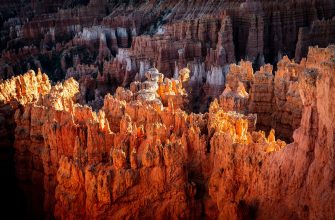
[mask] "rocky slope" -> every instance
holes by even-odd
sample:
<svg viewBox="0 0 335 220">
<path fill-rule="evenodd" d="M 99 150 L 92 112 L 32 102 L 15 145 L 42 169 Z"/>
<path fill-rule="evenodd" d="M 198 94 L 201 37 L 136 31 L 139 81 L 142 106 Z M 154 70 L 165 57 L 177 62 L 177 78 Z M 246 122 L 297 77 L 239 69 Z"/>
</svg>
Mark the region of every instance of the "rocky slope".
<svg viewBox="0 0 335 220">
<path fill-rule="evenodd" d="M 105 95 L 102 108 L 94 111 L 91 107 L 77 103 L 83 99 L 79 83 L 72 78 L 51 87 L 47 75 L 31 72 L 0 83 L 0 99 L 2 112 L 11 112 L 13 119 L 3 115 L 1 120 L 12 125 L 11 133 L 1 132 L 2 140 L 10 140 L 7 145 L 15 148 L 15 163 L 17 179 L 29 199 L 34 218 L 82 219 L 136 219 L 140 218 L 161 219 L 203 219 L 330 219 L 334 217 L 335 194 L 334 186 L 334 107 L 335 46 L 324 48 L 310 47 L 308 57 L 297 64 L 286 57 L 280 61 L 274 77 L 271 65 L 266 65 L 254 74 L 250 62 L 241 62 L 239 66 L 232 64 L 227 77 L 227 85 L 219 100 L 214 100 L 206 113 L 186 113 L 192 96 L 186 92 L 192 82 L 188 68 L 178 71 L 178 79 L 165 78 L 155 67 L 143 72 L 146 79 L 132 82 L 129 90 L 119 86 L 114 95 Z M 275 121 L 276 135 L 287 137 L 291 132 L 285 133 L 286 127 L 294 131 L 292 143 L 288 144 L 276 138 L 274 129 L 266 135 L 264 131 L 255 131 L 259 127 L 271 128 Z"/>
</svg>

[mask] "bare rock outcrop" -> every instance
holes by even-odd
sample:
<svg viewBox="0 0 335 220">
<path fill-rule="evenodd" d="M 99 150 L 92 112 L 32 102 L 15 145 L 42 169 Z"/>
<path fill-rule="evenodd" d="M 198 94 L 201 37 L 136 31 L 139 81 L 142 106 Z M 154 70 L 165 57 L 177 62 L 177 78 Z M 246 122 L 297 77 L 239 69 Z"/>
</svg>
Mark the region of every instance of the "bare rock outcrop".
<svg viewBox="0 0 335 220">
<path fill-rule="evenodd" d="M 334 150 L 332 110 L 333 98 L 331 81 L 334 76 L 334 46 L 325 49 L 311 48 L 306 63 L 309 67 L 304 68 L 298 80 L 298 85 L 303 107 L 302 118 L 300 126 L 293 134 L 294 142 L 275 153 L 265 154 L 251 146 L 261 147 L 261 143 L 247 147 L 229 148 L 226 144 L 231 138 L 220 141 L 225 147 L 220 148 L 223 153 L 217 158 L 210 182 L 209 189 L 210 195 L 215 198 L 220 209 L 220 217 L 230 219 L 244 218 L 255 214 L 256 219 L 293 219 L 318 218 L 331 219 L 334 214 L 332 207 L 335 203 L 334 198 L 334 191 L 330 186 L 334 174 L 330 172 L 334 159 L 332 155 Z M 271 132 L 267 142 L 274 140 Z M 243 159 L 245 155 L 250 155 L 248 159 Z M 321 191 L 327 194 L 326 198 Z M 230 163 L 235 165 L 226 166 Z M 235 167 L 229 170 L 228 167 Z M 239 155 L 239 151 L 244 152 Z M 250 163 L 254 165 L 245 165 Z"/>
<path fill-rule="evenodd" d="M 305 58 L 308 52 L 308 47 L 317 45 L 320 47 L 326 47 L 331 43 L 335 43 L 335 17 L 331 18 L 333 19 L 325 20 L 316 20 L 308 27 L 300 27 L 299 32 L 298 39 L 295 52 L 295 60 L 300 61 L 304 56 Z"/>
<path fill-rule="evenodd" d="M 272 66 L 268 64 L 263 66 L 254 75 L 252 67 L 250 62 L 241 61 L 239 65 L 233 64 L 230 65 L 226 78 L 227 83 L 224 91 L 219 98 L 219 103 L 222 108 L 227 111 L 235 111 L 246 114 L 250 113 L 257 114 L 257 128 L 269 132 L 272 128 L 276 130 L 279 137 L 292 142 L 292 132 L 300 126 L 302 108 L 302 104 L 298 88 L 298 77 L 303 71 L 306 66 L 305 62 L 297 63 L 290 61 L 286 55 L 277 65 L 277 71 L 273 74 Z"/>
<path fill-rule="evenodd" d="M 300 0 L 282 2 L 265 0 L 190 1 L 145 1 L 73 0 L 12 1 L 4 0 L 0 6 L 0 147 L 0 156 L 14 161 L 17 183 L 27 197 L 28 208 L 31 219 L 201 219 L 334 219 L 335 194 L 334 97 L 335 47 L 328 44 L 334 42 L 335 0 L 312 1 Z M 30 69 L 42 69 L 50 75 L 30 71 L 20 76 L 14 76 Z M 328 48 L 308 47 L 312 45 Z"/>
<path fill-rule="evenodd" d="M 274 77 L 272 73 L 272 65 L 265 65 L 267 66 L 262 66 L 260 70 L 255 73 L 251 85 L 250 94 L 250 98 L 249 111 L 257 114 L 258 119 L 257 122 L 260 127 L 268 125 L 271 120 L 271 115 L 273 111 L 274 85 L 274 80 L 273 82 Z"/>
<path fill-rule="evenodd" d="M 202 213 L 193 210 L 201 210 L 202 204 L 197 197 L 207 192 L 203 190 L 211 174 L 215 152 L 219 142 L 215 141 L 222 132 L 232 137 L 234 143 L 249 143 L 255 134 L 248 132 L 249 127 L 254 129 L 255 119 L 231 112 L 227 113 L 223 112 L 218 105 L 212 107 L 209 114 L 188 114 L 176 108 L 172 108 L 170 102 L 166 108 L 149 97 L 137 99 L 136 94 L 128 90 L 118 90 L 114 98 L 109 95 L 105 97 L 104 106 L 97 114 L 88 107 L 75 104 L 79 90 L 79 84 L 71 78 L 61 84 L 57 84 L 46 94 L 26 104 L 23 109 L 18 109 L 15 114 L 15 143 L 17 166 L 17 174 L 22 183 L 28 181 L 41 189 L 39 202 L 44 201 L 42 208 L 40 203 L 35 204 L 44 210 L 44 215 L 60 218 L 100 218 L 107 216 L 114 218 L 164 217 L 169 216 L 173 218 L 198 218 Z M 168 85 L 170 81 L 160 81 L 162 77 L 155 68 L 147 72 L 148 81 L 143 82 L 142 88 L 153 93 Z M 266 142 L 263 149 L 264 153 L 272 149 L 279 149 L 284 145 L 280 142 L 274 142 L 274 147 Z M 181 85 L 172 83 L 172 91 L 176 91 L 175 96 L 184 94 Z M 187 79 L 187 69 L 180 72 L 180 83 Z M 210 198 L 207 205 L 215 203 Z M 148 205 L 157 209 L 147 209 Z M 165 96 L 156 96 L 157 100 Z M 145 192 L 145 197 L 141 196 Z"/>
</svg>

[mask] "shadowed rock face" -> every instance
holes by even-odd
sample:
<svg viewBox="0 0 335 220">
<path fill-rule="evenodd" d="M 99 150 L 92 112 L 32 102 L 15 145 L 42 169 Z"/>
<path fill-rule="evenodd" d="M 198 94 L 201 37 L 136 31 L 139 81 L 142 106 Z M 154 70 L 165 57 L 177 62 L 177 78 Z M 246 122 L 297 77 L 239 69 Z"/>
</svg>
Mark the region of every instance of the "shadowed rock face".
<svg viewBox="0 0 335 220">
<path fill-rule="evenodd" d="M 145 80 L 131 82 L 129 90 L 120 86 L 113 95 L 108 94 L 104 98 L 102 107 L 94 112 L 90 106 L 78 104 L 82 99 L 81 86 L 73 77 L 51 86 L 48 77 L 40 72 L 36 73 L 32 71 L 5 81 L 0 84 L 1 145 L 14 149 L 15 167 L 17 183 L 26 195 L 30 205 L 28 209 L 33 218 L 82 219 L 129 219 L 148 218 L 197 219 L 201 218 L 216 219 L 330 219 L 334 216 L 335 192 L 332 186 L 335 177 L 332 171 L 335 163 L 334 150 L 334 104 L 335 46 L 324 48 L 311 47 L 307 57 L 298 64 L 284 56 L 274 76 L 270 65 L 266 65 L 254 74 L 250 63 L 244 61 L 229 68 L 226 88 L 218 99 L 213 100 L 207 113 L 187 113 L 192 96 L 186 92 L 192 81 L 186 68 L 177 73 L 178 79 L 168 79 L 154 67 L 143 73 Z M 293 142 L 289 144 L 275 138 L 281 135 L 292 138 Z M 264 131 L 257 131 L 258 127 L 273 128 L 267 136 Z M 285 133 L 285 125 L 295 132 Z M 7 133 L 4 126 L 9 124 L 12 128 Z M 296 120 L 301 120 L 298 126 Z"/>
<path fill-rule="evenodd" d="M 72 76 L 81 84 L 81 92 L 85 99 L 80 100 L 80 104 L 88 104 L 98 110 L 102 105 L 104 96 L 109 92 L 113 94 L 118 86 L 127 87 L 134 80 L 143 80 L 145 72 L 154 66 L 170 78 L 187 66 L 190 70 L 190 77 L 193 83 L 189 91 L 192 95 L 192 110 L 196 112 L 206 112 L 212 100 L 219 97 L 224 90 L 229 65 L 243 59 L 252 62 L 253 67 L 257 69 L 266 63 L 275 64 L 285 55 L 298 61 L 307 56 L 308 46 L 315 45 L 325 47 L 335 39 L 334 27 L 335 3 L 331 0 L 316 1 L 302 0 L 283 2 L 263 0 L 196 1 L 154 0 L 150 1 L 134 0 L 111 1 L 107 0 L 67 0 L 15 1 L 4 1 L 0 8 L 0 51 L 0 79 L 8 79 L 16 74 L 39 68 L 48 73 L 51 80 L 55 82 L 64 80 Z"/>
</svg>

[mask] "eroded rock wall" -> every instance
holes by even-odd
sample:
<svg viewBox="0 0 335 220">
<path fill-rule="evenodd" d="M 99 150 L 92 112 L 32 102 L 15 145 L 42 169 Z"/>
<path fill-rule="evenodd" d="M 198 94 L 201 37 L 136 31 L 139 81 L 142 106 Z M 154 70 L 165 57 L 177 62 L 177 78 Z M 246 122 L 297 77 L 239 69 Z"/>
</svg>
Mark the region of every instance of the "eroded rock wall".
<svg viewBox="0 0 335 220">
<path fill-rule="evenodd" d="M 259 219 L 295 219 L 318 218 L 331 219 L 334 214 L 332 207 L 334 203 L 334 191 L 329 187 L 334 177 L 333 173 L 328 171 L 333 170 L 333 155 L 334 148 L 332 118 L 333 112 L 332 108 L 333 98 L 332 89 L 330 85 L 334 75 L 334 46 L 325 49 L 311 48 L 307 60 L 302 63 L 307 66 L 301 71 L 297 82 L 303 108 L 300 127 L 294 131 L 293 137 L 294 142 L 286 146 L 278 152 L 267 154 L 263 154 L 251 147 L 247 148 L 234 148 L 224 147 L 220 148 L 222 153 L 216 154 L 217 168 L 213 168 L 209 191 L 216 200 L 221 209 L 220 217 L 229 219 L 244 218 L 251 215 Z M 326 197 L 322 196 L 322 192 L 327 193 Z M 234 165 L 226 166 L 233 161 Z M 228 139 L 222 143 L 229 143 Z M 226 169 L 233 166 L 235 169 Z M 252 157 L 246 157 L 246 155 L 252 155 Z M 245 152 L 250 150 L 250 154 Z"/>
<path fill-rule="evenodd" d="M 222 93 L 226 84 L 225 79 L 229 65 L 242 59 L 251 61 L 256 70 L 266 63 L 276 64 L 284 55 L 299 60 L 307 54 L 308 46 L 313 45 L 326 46 L 334 40 L 333 19 L 335 12 L 335 6 L 333 0 L 315 1 L 301 0 L 282 3 L 264 0 L 242 1 L 130 1 L 83 0 L 75 1 L 55 1 L 43 0 L 22 4 L 18 2 L 15 10 L 11 2 L 5 1 L 4 6 L 0 6 L 1 18 L 1 38 L 0 77 L 6 79 L 11 77 L 16 73 L 21 73 L 31 69 L 40 68 L 49 73 L 50 79 L 55 82 L 63 80 L 69 71 L 75 69 L 81 81 L 87 84 L 87 100 L 80 103 L 90 104 L 96 110 L 102 105 L 103 96 L 109 92 L 113 94 L 118 86 L 128 86 L 135 79 L 137 72 L 144 80 L 144 72 L 155 66 L 167 76 L 171 77 L 187 66 L 191 71 L 191 77 L 195 81 L 191 87 L 194 95 L 199 95 L 200 104 L 193 106 L 200 112 L 207 111 L 211 101 Z M 96 71 L 88 74 L 80 65 L 87 65 L 99 70 L 99 78 Z M 96 86 L 92 81 L 100 81 Z M 3 9 L 7 6 L 8 10 Z"/>
<path fill-rule="evenodd" d="M 32 208 L 46 218 L 53 216 L 60 219 L 79 218 L 99 219 L 150 218 L 196 219 L 201 218 L 243 219 L 247 218 L 268 219 L 302 219 L 311 218 L 332 219 L 335 194 L 332 185 L 334 178 L 334 111 L 334 63 L 335 49 L 333 45 L 326 48 L 310 48 L 308 57 L 298 64 L 286 58 L 279 62 L 278 69 L 274 77 L 271 65 L 266 65 L 253 75 L 250 63 L 242 62 L 243 68 L 233 65 L 227 78 L 227 87 L 220 99 L 212 102 L 206 114 L 187 113 L 182 110 L 187 104 L 187 94 L 183 86 L 191 79 L 189 70 L 183 68 L 178 74 L 178 79 L 167 79 L 153 67 L 144 73 L 147 80 L 132 82 L 130 90 L 119 87 L 114 95 L 104 96 L 103 107 L 94 112 L 91 107 L 76 103 L 81 99 L 79 83 L 72 78 L 51 87 L 46 75 L 31 72 L 0 84 L 1 100 L 6 106 L 15 101 L 20 107 L 15 109 L 15 137 L 14 142 L 17 178 L 31 195 Z M 300 125 L 293 133 L 294 142 L 289 144 L 277 139 L 275 135 L 284 135 L 285 125 L 294 130 L 300 106 L 302 108 Z M 258 122 L 268 127 L 273 121 L 272 117 L 281 122 L 267 135 L 262 131 L 254 131 Z M 247 112 L 258 114 L 242 115 Z"/>
<path fill-rule="evenodd" d="M 15 206 L 17 212 L 13 214 L 13 218 L 20 218 L 24 217 L 35 218 L 41 218 L 43 211 L 43 191 L 41 191 L 42 182 L 38 179 L 37 175 L 32 176 L 33 157 L 25 155 L 30 154 L 26 151 L 31 145 L 31 141 L 27 139 L 30 129 L 28 120 L 31 116 L 27 115 L 18 125 L 15 120 L 15 114 L 16 110 L 24 109 L 27 104 L 38 100 L 40 96 L 44 95 L 50 91 L 51 86 L 47 75 L 31 71 L 25 74 L 15 77 L 9 80 L 4 81 L 0 86 L 0 140 L 1 172 L 3 179 L 1 185 L 2 191 L 2 201 L 4 205 L 2 212 L 5 215 L 9 215 Z M 37 166 L 36 171 L 40 171 L 39 176 L 43 175 L 43 169 L 42 172 Z M 22 148 L 16 148 L 18 140 L 21 144 Z M 39 163 L 34 159 L 35 164 Z"/>
</svg>

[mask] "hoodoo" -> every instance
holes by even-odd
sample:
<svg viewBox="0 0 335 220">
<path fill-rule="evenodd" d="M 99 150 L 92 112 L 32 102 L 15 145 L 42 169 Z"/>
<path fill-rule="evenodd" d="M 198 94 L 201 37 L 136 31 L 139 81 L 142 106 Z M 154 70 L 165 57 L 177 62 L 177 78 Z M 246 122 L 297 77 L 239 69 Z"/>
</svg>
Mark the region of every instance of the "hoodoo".
<svg viewBox="0 0 335 220">
<path fill-rule="evenodd" d="M 286 2 L 260 0 L 226 1 L 149 1 L 65 0 L 43 1 L 4 1 L 0 8 L 0 154 L 1 196 L 0 216 L 22 219 L 327 219 L 335 219 L 335 45 L 335 4 L 332 0 L 316 1 L 301 0 Z"/>
</svg>

